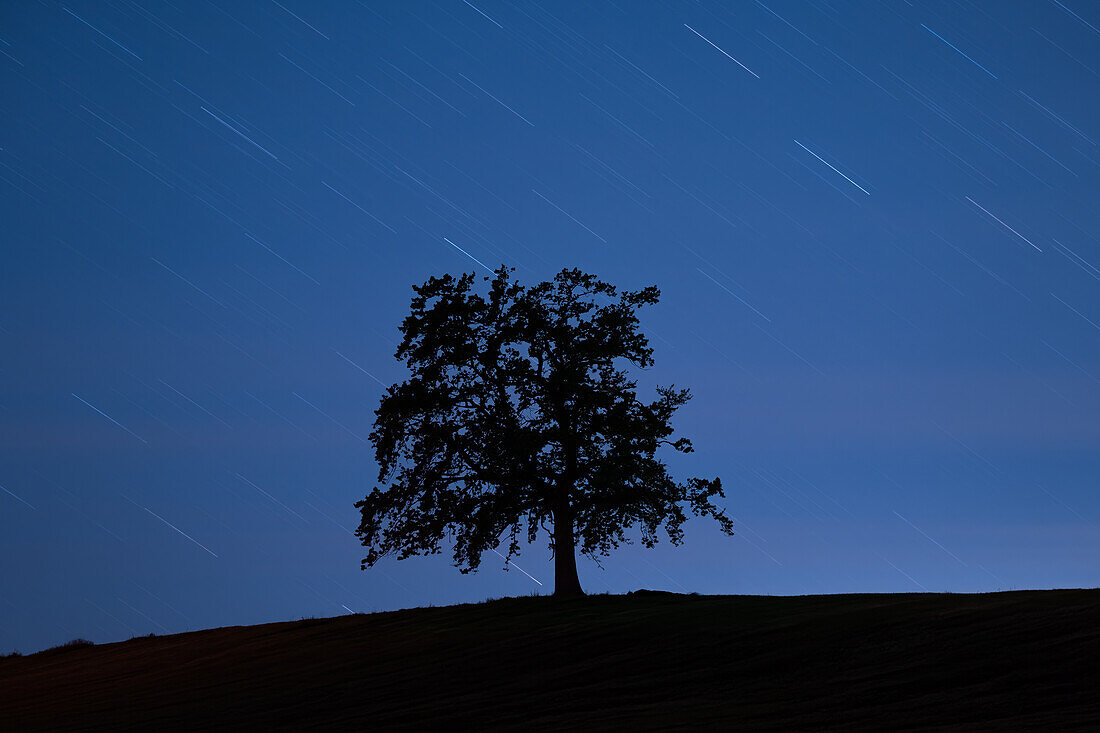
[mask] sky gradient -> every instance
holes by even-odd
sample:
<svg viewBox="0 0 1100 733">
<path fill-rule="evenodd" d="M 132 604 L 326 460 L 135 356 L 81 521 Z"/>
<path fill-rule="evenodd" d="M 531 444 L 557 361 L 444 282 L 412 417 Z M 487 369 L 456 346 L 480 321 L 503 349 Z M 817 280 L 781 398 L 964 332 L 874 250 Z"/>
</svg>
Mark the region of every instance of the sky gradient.
<svg viewBox="0 0 1100 733">
<path fill-rule="evenodd" d="M 502 557 L 487 552 L 478 574 L 461 575 L 444 553 L 361 569 L 355 503 L 377 484 L 368 436 L 383 388 L 408 376 L 393 354 L 415 285 L 444 273 L 488 275 L 503 262 L 528 286 L 575 266 L 625 290 L 658 285 L 661 303 L 639 312 L 656 364 L 637 376 L 639 399 L 654 400 L 656 384 L 691 388 L 694 397 L 671 422 L 696 453 L 661 452 L 674 478 L 720 476 L 737 536 L 725 537 L 712 520 L 688 520 L 682 547 L 627 545 L 600 563 L 578 558 L 581 585 L 590 593 L 648 588 L 728 594 L 979 591 L 1100 585 L 1100 206 L 1100 9 L 1074 2 L 533 2 L 526 0 L 347 2 L 62 2 L 0 6 L 0 252 L 0 652 L 37 650 L 78 636 L 102 642 L 146 634 L 551 592 L 553 572 L 545 533 L 505 573 Z"/>
</svg>

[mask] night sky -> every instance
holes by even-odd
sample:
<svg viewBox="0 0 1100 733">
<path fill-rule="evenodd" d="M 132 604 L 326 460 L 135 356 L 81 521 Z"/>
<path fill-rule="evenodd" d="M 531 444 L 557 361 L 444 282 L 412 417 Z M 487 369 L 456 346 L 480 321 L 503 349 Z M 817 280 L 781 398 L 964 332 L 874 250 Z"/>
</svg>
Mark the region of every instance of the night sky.
<svg viewBox="0 0 1100 733">
<path fill-rule="evenodd" d="M 370 432 L 383 388 L 409 375 L 393 355 L 415 285 L 445 273 L 488 275 L 503 262 L 527 286 L 574 266 L 630 291 L 657 284 L 662 300 L 638 313 L 656 364 L 643 372 L 624 362 L 648 402 L 659 384 L 691 388 L 694 397 L 671 421 L 697 452 L 658 451 L 675 479 L 720 476 L 737 536 L 722 535 L 713 519 L 689 519 L 683 545 L 625 546 L 600 563 L 579 557 L 580 582 L 589 594 L 648 588 L 719 594 L 984 591 L 1100 585 L 1100 540 L 1100 6 L 1079 0 L 914 3 L 835 0 L 550 3 L 525 0 L 350 1 L 5 2 L 0 10 L 0 652 L 32 651 L 80 636 L 99 642 L 203 628 L 551 593 L 554 576 L 545 532 L 504 570 L 503 557 L 486 552 L 478 574 L 460 575 L 450 552 L 361 569 L 355 503 L 378 484 Z"/>
</svg>

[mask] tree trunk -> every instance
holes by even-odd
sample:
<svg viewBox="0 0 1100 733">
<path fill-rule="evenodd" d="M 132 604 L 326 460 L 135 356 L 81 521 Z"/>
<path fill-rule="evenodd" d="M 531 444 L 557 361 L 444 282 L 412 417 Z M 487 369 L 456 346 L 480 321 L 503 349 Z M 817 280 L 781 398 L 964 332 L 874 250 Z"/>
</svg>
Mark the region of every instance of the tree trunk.
<svg viewBox="0 0 1100 733">
<path fill-rule="evenodd" d="M 562 437 L 562 446 L 564 457 L 564 472 L 557 485 L 557 508 L 553 511 L 554 523 L 555 597 L 564 598 L 580 597 L 585 595 L 580 585 L 576 566 L 573 507 L 570 502 L 570 489 L 574 484 L 577 474 L 577 449 L 572 422 L 567 409 L 564 404 L 559 409 L 559 425 L 563 428 Z"/>
<path fill-rule="evenodd" d="M 553 595 L 560 598 L 580 597 L 585 595 L 580 585 L 577 570 L 572 516 L 569 511 L 554 512 L 554 549 L 555 571 L 555 587 Z"/>
</svg>

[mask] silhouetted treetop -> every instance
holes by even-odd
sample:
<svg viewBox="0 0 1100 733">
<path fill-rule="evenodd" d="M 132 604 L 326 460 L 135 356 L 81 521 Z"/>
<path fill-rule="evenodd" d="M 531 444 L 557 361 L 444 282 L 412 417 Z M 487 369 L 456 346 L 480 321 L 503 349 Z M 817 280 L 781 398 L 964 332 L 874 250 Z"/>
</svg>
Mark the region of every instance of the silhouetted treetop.
<svg viewBox="0 0 1100 733">
<path fill-rule="evenodd" d="M 540 526 L 549 532 L 555 561 L 555 595 L 583 595 L 576 574 L 575 548 L 594 559 L 619 546 L 625 528 L 639 523 L 644 546 L 653 547 L 661 522 L 673 544 L 680 544 L 685 516 L 679 504 L 688 501 L 695 516 L 712 515 L 729 535 L 733 524 L 709 499 L 723 495 L 719 478 L 674 482 L 654 453 L 662 443 L 686 454 L 694 451 L 687 437 L 671 441 L 670 417 L 690 398 L 689 390 L 657 387 L 659 399 L 647 405 L 639 401 L 626 373 L 614 367 L 615 359 L 625 359 L 643 369 L 653 364 L 647 340 L 638 329 L 637 308 L 657 302 L 661 291 L 656 286 L 618 293 L 617 301 L 597 306 L 594 296 L 616 297 L 616 288 L 574 268 L 529 288 L 509 280 L 510 269 L 499 267 L 486 298 L 470 290 L 476 275 L 432 277 L 415 291 L 395 358 L 406 361 L 412 377 L 388 388 L 377 411 L 371 438 L 382 484 L 356 505 L 363 517 L 356 534 L 368 550 L 363 569 L 388 555 L 437 554 L 444 535 L 454 536 L 454 562 L 465 573 L 477 570 L 482 552 L 495 548 L 507 531 L 510 540 L 507 560 L 520 551 L 517 536 L 526 524 L 528 542 L 535 541 Z"/>
</svg>

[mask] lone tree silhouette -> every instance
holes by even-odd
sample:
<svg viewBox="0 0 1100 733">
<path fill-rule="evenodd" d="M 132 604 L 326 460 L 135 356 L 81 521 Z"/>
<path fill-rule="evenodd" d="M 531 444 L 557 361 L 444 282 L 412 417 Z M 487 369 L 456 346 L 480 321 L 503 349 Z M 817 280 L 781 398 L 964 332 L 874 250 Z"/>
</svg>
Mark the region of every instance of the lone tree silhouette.
<svg viewBox="0 0 1100 733">
<path fill-rule="evenodd" d="M 380 468 L 378 482 L 385 484 L 403 457 L 396 479 L 384 491 L 376 487 L 356 505 L 363 517 L 356 534 L 368 551 L 362 570 L 396 551 L 399 560 L 417 554 L 438 554 L 444 533 L 455 536 L 454 563 L 465 574 L 478 569 L 482 552 L 495 548 L 506 530 L 511 534 L 505 565 L 520 548 L 516 538 L 526 520 L 529 542 L 534 542 L 540 526 L 550 532 L 555 571 L 555 597 L 583 596 L 577 573 L 575 548 L 595 560 L 625 540 L 622 528 L 641 523 L 643 545 L 652 549 L 662 520 L 672 544 L 680 545 L 685 516 L 678 502 L 690 502 L 695 516 L 712 515 L 731 536 L 733 523 L 709 501 L 714 494 L 724 497 L 718 477 L 675 483 L 653 453 L 662 442 L 685 454 L 694 451 L 687 437 L 669 442 L 671 414 L 690 399 L 689 389 L 656 388 L 661 398 L 648 406 L 637 400 L 634 383 L 612 365 L 617 357 L 643 368 L 653 363 L 646 338 L 637 331 L 636 307 L 657 302 L 661 291 L 655 286 L 620 294 L 618 302 L 597 308 L 588 295 L 615 295 L 616 288 L 576 269 L 564 269 L 551 281 L 528 288 L 510 281 L 504 264 L 495 273 L 488 300 L 469 290 L 475 275 L 433 277 L 419 287 L 401 329 L 405 337 L 394 355 L 414 372 L 409 380 L 389 387 L 380 404 L 371 436 Z"/>
</svg>

